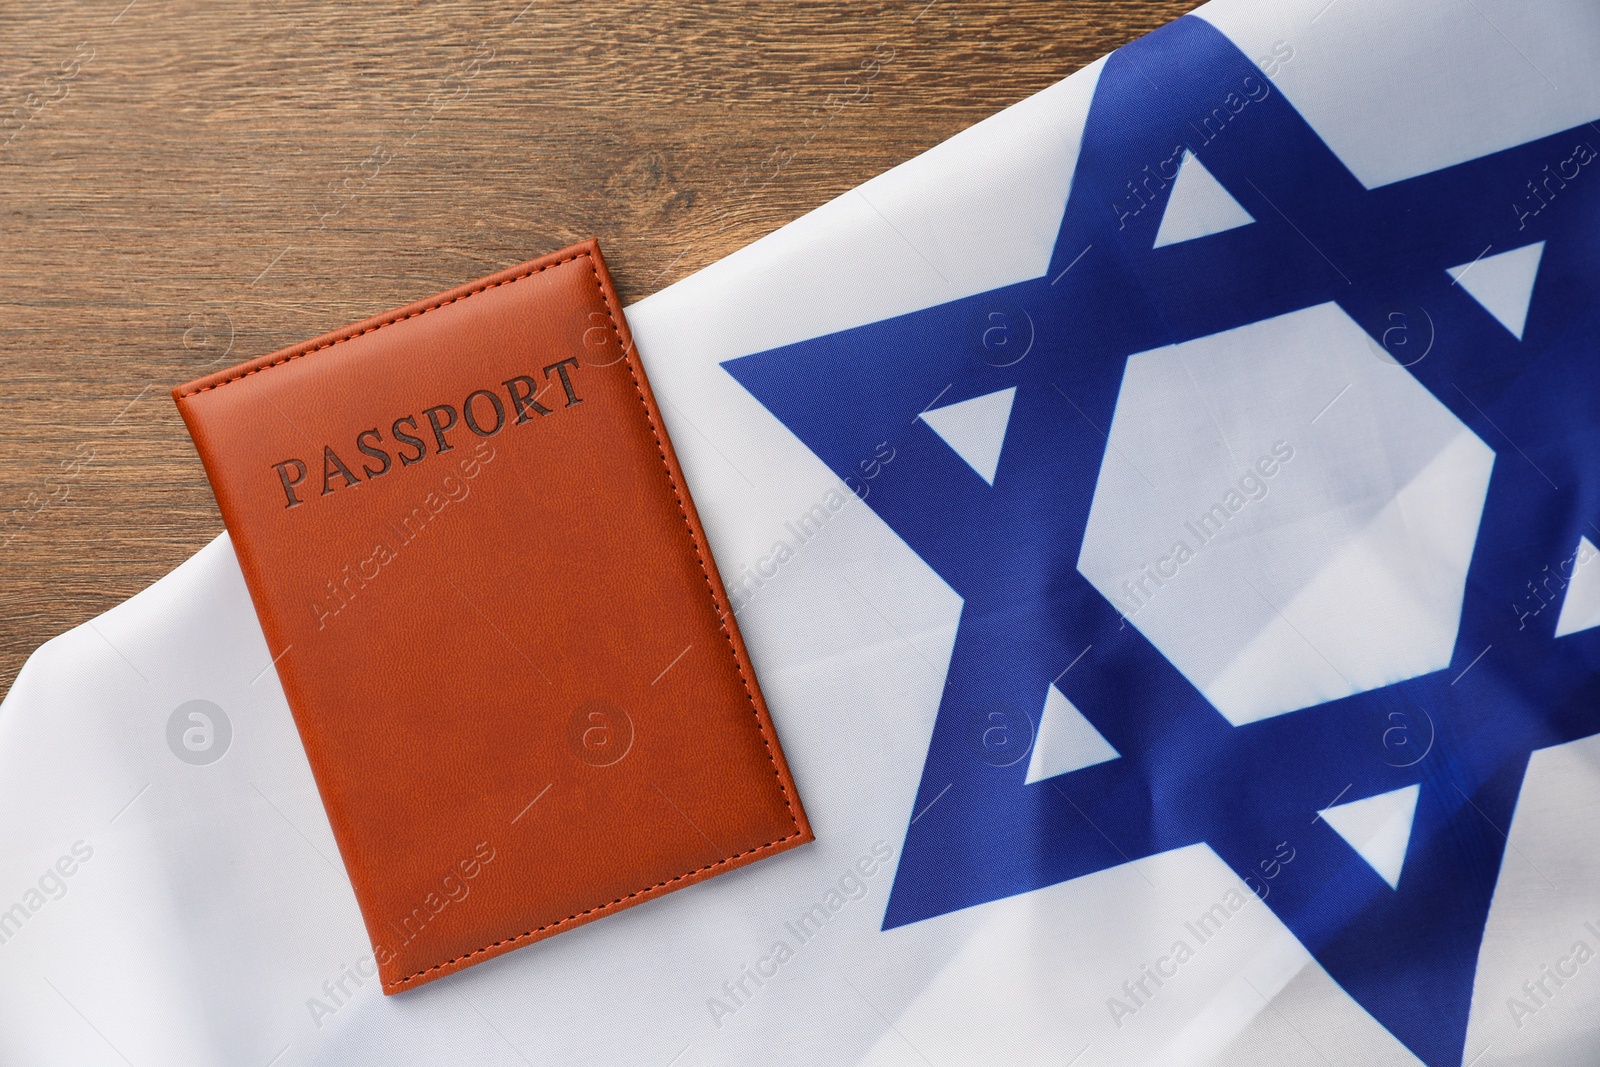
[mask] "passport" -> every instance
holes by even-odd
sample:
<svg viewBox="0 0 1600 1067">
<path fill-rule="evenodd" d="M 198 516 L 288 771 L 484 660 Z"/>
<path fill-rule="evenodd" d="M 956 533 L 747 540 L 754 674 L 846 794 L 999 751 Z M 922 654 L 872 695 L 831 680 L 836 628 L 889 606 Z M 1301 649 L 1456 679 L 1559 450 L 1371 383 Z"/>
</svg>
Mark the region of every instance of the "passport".
<svg viewBox="0 0 1600 1067">
<path fill-rule="evenodd" d="M 172 391 L 218 501 L 371 940 L 384 993 L 394 993 L 812 840 L 812 833 L 602 257 L 593 240 L 193 382 Z"/>
</svg>

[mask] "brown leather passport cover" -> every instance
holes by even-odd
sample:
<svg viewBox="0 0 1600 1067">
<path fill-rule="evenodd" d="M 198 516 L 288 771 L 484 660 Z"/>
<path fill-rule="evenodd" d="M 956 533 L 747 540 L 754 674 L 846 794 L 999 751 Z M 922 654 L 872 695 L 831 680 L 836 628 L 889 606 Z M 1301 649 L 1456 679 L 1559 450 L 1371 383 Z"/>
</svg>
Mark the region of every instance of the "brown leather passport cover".
<svg viewBox="0 0 1600 1067">
<path fill-rule="evenodd" d="M 812 839 L 721 583 L 595 242 L 587 242 L 173 390 L 210 478 L 368 929 L 385 992 L 396 992 Z"/>
</svg>

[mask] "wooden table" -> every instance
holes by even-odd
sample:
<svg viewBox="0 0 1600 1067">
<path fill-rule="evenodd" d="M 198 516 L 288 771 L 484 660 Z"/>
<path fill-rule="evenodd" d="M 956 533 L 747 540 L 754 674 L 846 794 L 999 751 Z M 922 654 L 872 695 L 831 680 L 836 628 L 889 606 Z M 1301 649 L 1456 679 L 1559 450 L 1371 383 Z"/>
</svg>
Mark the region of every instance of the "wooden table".
<svg viewBox="0 0 1600 1067">
<path fill-rule="evenodd" d="M 418 4 L 137 0 L 48 0 L 11 9 L 0 28 L 0 693 L 37 644 L 112 607 L 172 569 L 223 529 L 211 491 L 167 391 L 182 382 L 593 235 L 600 238 L 625 302 L 649 295 L 1185 11 L 1189 0 L 733 3 L 548 0 Z"/>
</svg>

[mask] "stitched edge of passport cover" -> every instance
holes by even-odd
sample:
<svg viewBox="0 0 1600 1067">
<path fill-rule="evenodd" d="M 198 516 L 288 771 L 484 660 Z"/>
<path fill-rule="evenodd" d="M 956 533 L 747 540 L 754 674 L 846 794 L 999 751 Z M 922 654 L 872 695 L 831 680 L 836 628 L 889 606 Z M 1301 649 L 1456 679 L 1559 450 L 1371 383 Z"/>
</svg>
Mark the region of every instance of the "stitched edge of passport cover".
<svg viewBox="0 0 1600 1067">
<path fill-rule="evenodd" d="M 613 330 L 618 339 L 629 373 L 717 618 L 793 828 L 789 834 L 510 937 L 489 944 L 381 985 L 388 995 L 468 967 L 479 958 L 489 958 L 599 918 L 724 870 L 741 866 L 814 839 L 766 709 L 725 592 L 663 425 L 616 297 L 597 244 L 593 239 L 461 286 L 174 388 L 171 393 L 193 438 L 201 440 L 184 400 L 362 336 L 580 259 L 587 260 Z"/>
</svg>

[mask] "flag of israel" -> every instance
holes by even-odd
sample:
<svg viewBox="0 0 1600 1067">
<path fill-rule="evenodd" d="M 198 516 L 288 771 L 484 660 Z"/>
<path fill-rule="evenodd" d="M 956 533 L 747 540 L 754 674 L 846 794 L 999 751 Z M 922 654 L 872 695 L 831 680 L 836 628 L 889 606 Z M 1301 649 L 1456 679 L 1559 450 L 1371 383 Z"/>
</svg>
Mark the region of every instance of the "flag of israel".
<svg viewBox="0 0 1600 1067">
<path fill-rule="evenodd" d="M 592 1064 L 1027 1064 L 1586 1065 L 1600 1062 L 1600 75 L 1600 8 L 1587 0 L 1217 0 L 628 311 L 819 840 L 815 843 L 393 998 L 381 997 L 356 906 L 226 537 L 126 604 L 44 646 L 0 707 L 0 1063 L 33 1065 Z"/>
</svg>

